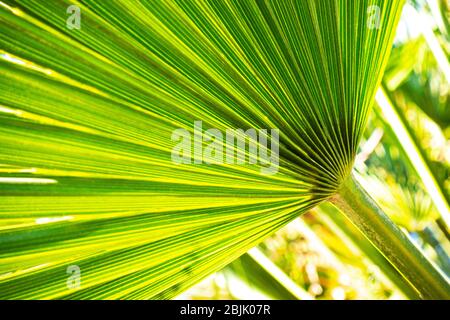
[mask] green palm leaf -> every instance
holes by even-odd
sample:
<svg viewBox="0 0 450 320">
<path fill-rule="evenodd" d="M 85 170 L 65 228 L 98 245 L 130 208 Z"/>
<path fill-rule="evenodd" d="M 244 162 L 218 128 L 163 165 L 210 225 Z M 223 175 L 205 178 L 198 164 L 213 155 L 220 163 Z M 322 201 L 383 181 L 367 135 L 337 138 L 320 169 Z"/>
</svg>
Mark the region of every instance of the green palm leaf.
<svg viewBox="0 0 450 320">
<path fill-rule="evenodd" d="M 402 1 L 152 1 L 76 2 L 82 13 L 81 30 L 68 30 L 65 24 L 69 1 L 1 1 L 0 6 L 2 28 L 0 62 L 0 164 L 1 177 L 0 226 L 0 298 L 170 298 L 204 277 L 229 263 L 298 215 L 333 195 L 350 173 L 356 150 L 388 56 Z M 178 128 L 191 129 L 196 120 L 202 120 L 204 128 L 280 128 L 280 168 L 276 175 L 261 175 L 259 165 L 176 165 L 171 160 L 171 133 Z M 81 270 L 81 287 L 75 290 L 67 287 L 67 268 L 76 264 Z M 369 5 L 379 5 L 381 14 L 379 29 L 367 28 Z"/>
</svg>

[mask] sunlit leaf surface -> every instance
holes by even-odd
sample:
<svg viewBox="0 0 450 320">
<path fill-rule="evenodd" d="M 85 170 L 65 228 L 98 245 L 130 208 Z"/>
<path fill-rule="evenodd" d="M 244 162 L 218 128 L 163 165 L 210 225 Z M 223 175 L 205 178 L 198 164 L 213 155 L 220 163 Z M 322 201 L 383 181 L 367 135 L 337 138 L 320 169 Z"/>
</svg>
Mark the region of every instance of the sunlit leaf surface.
<svg viewBox="0 0 450 320">
<path fill-rule="evenodd" d="M 0 1 L 0 75 L 0 298 L 170 298 L 233 260 L 300 214 L 333 194 L 351 169 L 355 152 L 388 57 L 402 1 L 324 1 L 80 1 L 75 3 L 81 9 L 81 30 L 68 29 L 66 25 L 68 1 Z M 280 168 L 276 175 L 261 175 L 261 165 L 178 165 L 171 162 L 172 132 L 179 127 L 192 131 L 194 121 L 203 121 L 203 128 L 280 129 Z M 81 286 L 75 290 L 67 287 L 67 268 L 72 265 L 80 266 Z M 379 5 L 380 12 L 379 28 L 368 28 L 369 5 Z"/>
</svg>

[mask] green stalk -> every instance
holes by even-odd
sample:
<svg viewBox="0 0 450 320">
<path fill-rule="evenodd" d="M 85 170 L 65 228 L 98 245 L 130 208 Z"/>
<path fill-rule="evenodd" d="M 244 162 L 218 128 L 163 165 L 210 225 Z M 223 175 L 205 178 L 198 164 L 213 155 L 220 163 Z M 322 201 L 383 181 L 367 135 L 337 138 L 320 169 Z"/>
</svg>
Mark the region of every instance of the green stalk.
<svg viewBox="0 0 450 320">
<path fill-rule="evenodd" d="M 379 268 L 381 274 L 377 274 L 381 281 L 385 282 L 386 281 L 395 287 L 407 298 L 411 300 L 416 300 L 421 297 L 415 287 L 410 284 L 386 258 L 371 242 L 367 240 L 363 233 L 352 224 L 347 223 L 348 219 L 343 215 L 339 214 L 340 210 L 331 206 L 327 206 L 329 203 L 325 203 L 315 210 L 317 217 L 340 238 L 348 248 L 354 252 L 355 256 L 363 254 L 371 261 L 367 262 L 363 258 L 363 263 L 374 264 Z"/>
<path fill-rule="evenodd" d="M 351 174 L 350 176 L 342 185 L 336 196 L 331 199 L 331 202 L 341 210 L 365 235 L 403 276 L 418 290 L 421 298 L 426 299 L 434 299 L 445 300 L 450 299 L 450 284 L 443 274 L 440 273 L 433 265 L 409 239 L 388 217 L 368 194 L 359 184 Z"/>
</svg>

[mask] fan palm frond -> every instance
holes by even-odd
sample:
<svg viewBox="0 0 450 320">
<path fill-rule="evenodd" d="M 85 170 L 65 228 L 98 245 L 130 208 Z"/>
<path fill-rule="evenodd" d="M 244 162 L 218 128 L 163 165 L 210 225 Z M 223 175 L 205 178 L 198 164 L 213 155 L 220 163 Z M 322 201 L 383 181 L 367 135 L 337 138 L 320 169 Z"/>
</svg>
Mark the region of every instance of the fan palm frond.
<svg viewBox="0 0 450 320">
<path fill-rule="evenodd" d="M 349 176 L 359 141 L 387 60 L 403 1 L 397 1 L 175 1 L 55 1 L 47 2 L 2 0 L 0 4 L 2 31 L 0 38 L 0 151 L 1 176 L 0 227 L 0 298 L 171 298 L 210 273 L 220 269 L 300 214 L 332 196 Z M 204 128 L 280 129 L 279 171 L 274 175 L 261 175 L 261 165 L 174 164 L 171 160 L 172 132 L 181 127 L 192 133 L 195 121 L 201 121 Z M 71 4 L 77 5 L 82 12 L 81 29 L 68 29 L 66 9 Z M 74 265 L 81 271 L 81 286 L 75 289 L 67 285 L 68 267 Z M 369 6 L 377 6 L 380 13 L 376 29 L 369 26 Z"/>
</svg>

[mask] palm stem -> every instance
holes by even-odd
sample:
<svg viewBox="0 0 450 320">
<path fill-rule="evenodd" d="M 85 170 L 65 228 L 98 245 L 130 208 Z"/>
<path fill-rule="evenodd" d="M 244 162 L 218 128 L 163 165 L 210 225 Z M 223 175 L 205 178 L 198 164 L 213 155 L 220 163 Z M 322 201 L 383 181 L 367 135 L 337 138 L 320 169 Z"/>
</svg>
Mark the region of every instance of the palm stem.
<svg viewBox="0 0 450 320">
<path fill-rule="evenodd" d="M 341 210 L 365 235 L 378 249 L 418 291 L 422 299 L 450 299 L 450 284 L 446 279 L 408 238 L 388 217 L 368 194 L 351 175 L 342 185 L 337 195 L 332 198 L 331 202 Z"/>
<path fill-rule="evenodd" d="M 345 216 L 340 214 L 338 209 L 329 207 L 325 204 L 320 207 L 322 208 L 315 209 L 318 218 L 334 233 L 338 236 L 341 241 L 357 256 L 365 255 L 370 261 L 363 259 L 363 263 L 370 264 L 375 264 L 380 270 L 380 272 L 374 271 L 379 279 L 384 283 L 387 281 L 399 290 L 407 298 L 411 300 L 416 300 L 420 298 L 419 294 L 413 285 L 401 275 L 395 267 L 391 265 L 384 255 L 380 253 L 374 245 L 365 238 L 364 234 L 353 225 L 346 223 L 348 220 Z M 328 210 L 321 210 L 324 208 Z"/>
</svg>

